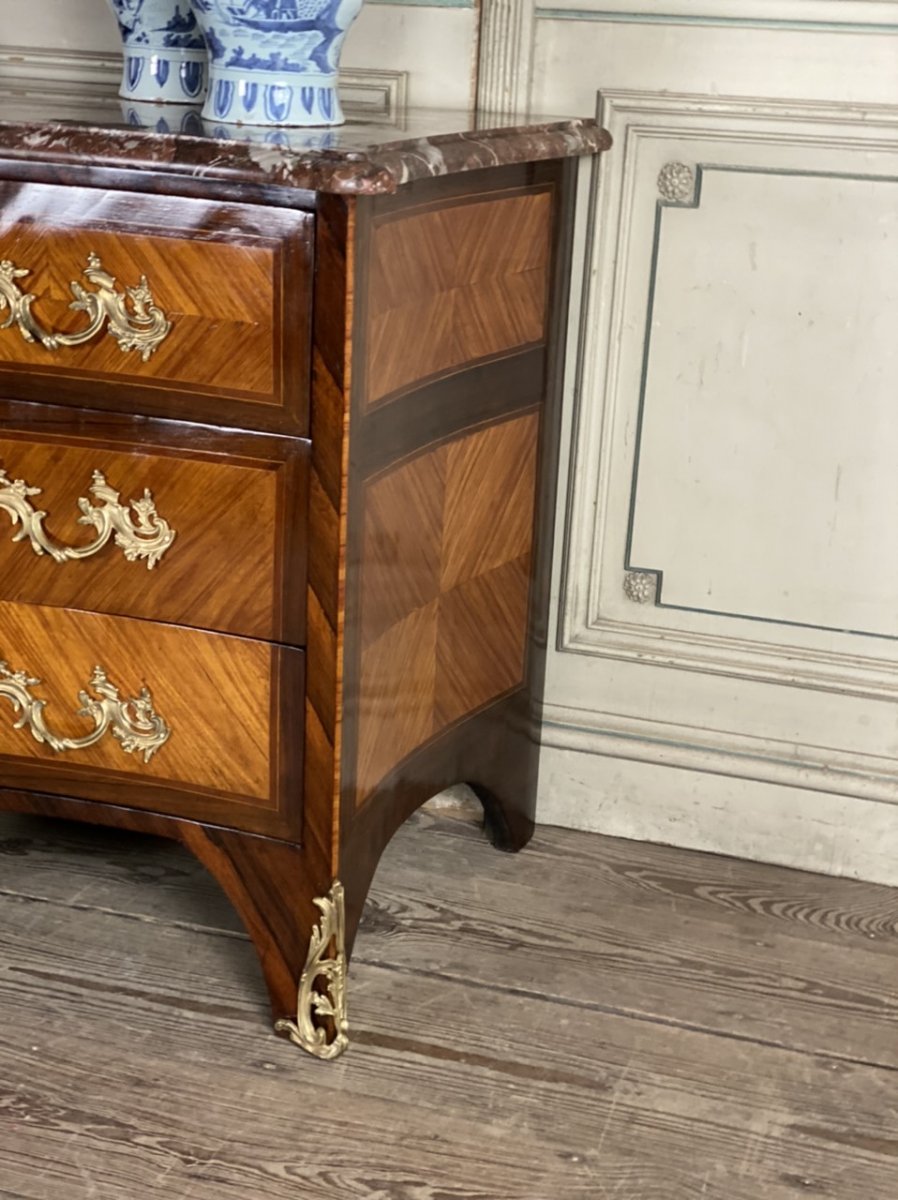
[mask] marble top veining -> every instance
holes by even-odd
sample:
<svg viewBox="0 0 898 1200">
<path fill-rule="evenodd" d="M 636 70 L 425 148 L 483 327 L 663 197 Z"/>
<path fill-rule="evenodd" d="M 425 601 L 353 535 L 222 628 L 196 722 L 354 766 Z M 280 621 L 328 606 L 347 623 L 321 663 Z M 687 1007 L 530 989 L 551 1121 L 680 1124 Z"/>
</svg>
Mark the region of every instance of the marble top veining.
<svg viewBox="0 0 898 1200">
<path fill-rule="evenodd" d="M 0 156 L 37 162 L 145 169 L 175 175 L 349 194 L 390 194 L 409 181 L 507 164 L 595 154 L 611 146 L 610 136 L 592 119 L 527 119 L 506 123 L 479 121 L 469 113 L 434 110 L 406 110 L 388 124 L 363 119 L 332 129 L 259 129 L 202 122 L 197 112 L 170 105 L 137 106 L 113 97 L 96 99 L 25 96 L 0 88 Z M 165 131 L 175 125 L 183 132 Z"/>
</svg>

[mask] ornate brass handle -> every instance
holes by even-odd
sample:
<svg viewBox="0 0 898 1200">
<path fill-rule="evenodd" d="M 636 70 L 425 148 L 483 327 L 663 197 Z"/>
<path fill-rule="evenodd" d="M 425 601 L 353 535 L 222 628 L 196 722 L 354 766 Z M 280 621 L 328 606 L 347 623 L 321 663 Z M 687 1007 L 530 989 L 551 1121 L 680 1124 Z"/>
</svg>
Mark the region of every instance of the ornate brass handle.
<svg viewBox="0 0 898 1200">
<path fill-rule="evenodd" d="M 116 289 L 116 279 L 105 271 L 98 256 L 90 252 L 83 274 L 96 291 L 87 291 L 77 280 L 69 283 L 74 299 L 70 305 L 71 309 L 85 311 L 89 320 L 88 326 L 79 333 L 54 333 L 41 328 L 30 310 L 36 295 L 21 292 L 16 281 L 30 274 L 30 269 L 18 267 L 9 260 L 0 261 L 0 312 L 8 308 L 9 314 L 0 329 L 7 329 L 16 324 L 27 343 L 38 343 L 48 350 L 83 344 L 97 335 L 108 321 L 108 333 L 117 340 L 122 352 L 137 350 L 146 362 L 170 332 L 171 322 L 155 303 L 145 275 L 136 287 L 126 287 L 124 293 Z"/>
<path fill-rule="evenodd" d="M 123 700 L 117 688 L 109 681 L 103 668 L 96 666 L 89 684 L 95 695 L 83 691 L 78 694 L 81 706 L 76 715 L 93 719 L 95 727 L 92 732 L 80 738 L 60 738 L 51 732 L 44 721 L 43 712 L 47 702 L 31 695 L 29 689 L 38 686 L 41 681 L 21 671 L 12 672 L 5 662 L 0 662 L 0 695 L 11 701 L 14 711 L 21 715 L 13 728 L 29 728 L 35 740 L 57 752 L 75 751 L 95 745 L 109 730 L 126 753 L 141 752 L 145 764 L 169 738 L 171 731 L 165 721 L 154 712 L 151 692 L 144 686 L 137 697 Z"/>
<path fill-rule="evenodd" d="M 146 560 L 148 569 L 152 569 L 173 542 L 176 534 L 164 519 L 158 516 L 150 490 L 145 490 L 142 499 L 130 501 L 137 519 L 136 526 L 126 506 L 121 504 L 119 493 L 110 487 L 101 471 L 94 471 L 90 494 L 102 503 L 102 507 L 94 505 L 85 497 L 79 498 L 78 505 L 82 515 L 78 519 L 79 524 L 92 526 L 98 531 L 95 541 L 84 547 L 56 546 L 43 529 L 43 520 L 47 514 L 34 508 L 28 498 L 40 494 L 42 489 L 28 486 L 22 479 L 10 480 L 5 471 L 0 467 L 0 508 L 10 514 L 13 524 L 21 526 L 12 539 L 18 541 L 29 540 L 36 554 L 48 554 L 57 562 L 91 557 L 100 551 L 112 537 L 129 561 Z"/>
</svg>

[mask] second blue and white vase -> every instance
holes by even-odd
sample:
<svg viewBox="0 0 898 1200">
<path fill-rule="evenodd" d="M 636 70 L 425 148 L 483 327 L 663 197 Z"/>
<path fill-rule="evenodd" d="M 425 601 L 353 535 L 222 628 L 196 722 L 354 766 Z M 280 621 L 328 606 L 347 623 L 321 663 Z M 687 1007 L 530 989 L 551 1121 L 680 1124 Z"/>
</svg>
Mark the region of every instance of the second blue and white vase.
<svg viewBox="0 0 898 1200">
<path fill-rule="evenodd" d="M 200 103 L 206 95 L 207 56 L 204 42 L 188 0 L 107 0 L 117 19 L 122 40 L 124 59 L 122 81 L 119 94 L 123 99 L 147 102 Z"/>
<path fill-rule="evenodd" d="M 190 0 L 209 52 L 209 89 L 202 116 L 209 121 L 260 126 L 325 126 L 342 124 L 344 119 L 337 90 L 337 73 L 340 53 L 347 30 L 361 8 L 362 0 Z"/>
</svg>

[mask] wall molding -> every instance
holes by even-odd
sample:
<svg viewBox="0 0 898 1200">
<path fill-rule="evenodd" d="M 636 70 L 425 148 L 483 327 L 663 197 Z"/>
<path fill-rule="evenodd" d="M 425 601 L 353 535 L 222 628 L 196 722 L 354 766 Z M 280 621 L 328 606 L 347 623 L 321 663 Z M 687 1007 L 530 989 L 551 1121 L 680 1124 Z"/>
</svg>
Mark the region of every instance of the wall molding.
<svg viewBox="0 0 898 1200">
<path fill-rule="evenodd" d="M 478 111 L 487 120 L 508 120 L 528 110 L 531 83 L 534 34 L 534 0 L 483 0 L 480 35 L 477 97 Z"/>
<path fill-rule="evenodd" d="M 540 763 L 540 821 L 620 837 L 660 843 L 828 874 L 898 885 L 898 824 L 893 806 L 847 796 L 681 769 L 672 771 L 670 766 L 575 752 L 548 745 L 543 748 Z"/>
<path fill-rule="evenodd" d="M 540 740 L 542 745 L 576 752 L 752 781 L 898 805 L 898 773 L 893 759 L 803 744 L 800 760 L 796 758 L 794 742 L 725 731 L 667 723 L 651 719 L 549 704 L 543 708 Z"/>
<path fill-rule="evenodd" d="M 0 83 L 20 89 L 26 94 L 37 91 L 44 95 L 62 95 L 70 93 L 99 98 L 116 92 L 121 74 L 121 59 L 118 55 L 88 51 L 45 50 L 0 43 Z"/>
<path fill-rule="evenodd" d="M 38 93 L 43 96 L 71 97 L 77 103 L 80 99 L 87 102 L 114 98 L 120 81 L 121 59 L 119 54 L 89 51 L 46 50 L 0 43 L 0 86 L 13 88 L 24 97 Z M 408 88 L 408 72 L 357 68 L 340 70 L 340 84 L 344 107 L 354 120 L 398 121 L 405 107 Z"/>
<path fill-rule="evenodd" d="M 365 0 L 369 4 L 380 6 L 406 7 L 449 8 L 471 9 L 477 6 L 475 0 Z"/>
<path fill-rule="evenodd" d="M 864 174 L 893 179 L 898 167 L 898 108 L 891 106 L 855 106 L 620 90 L 598 96 L 599 117 L 615 137 L 616 161 L 603 161 L 594 218 L 603 235 L 587 268 L 595 281 L 581 318 L 581 345 L 575 418 L 575 450 L 558 641 L 560 651 L 862 696 L 894 698 L 898 689 L 898 657 L 872 637 L 862 651 L 850 634 L 825 635 L 777 622 L 757 622 L 728 616 L 696 615 L 694 620 L 650 604 L 615 606 L 614 599 L 621 597 L 626 559 L 620 532 L 621 512 L 609 513 L 612 469 L 622 473 L 620 432 L 638 398 L 622 376 L 622 341 L 646 336 L 623 326 L 623 303 L 637 222 L 655 221 L 657 193 L 647 199 L 644 179 L 637 187 L 636 172 L 644 150 L 656 156 L 653 185 L 660 165 L 675 159 L 722 163 L 725 158 L 769 149 L 771 159 L 785 151 L 806 163 L 818 152 L 856 153 Z M 879 153 L 892 169 L 870 170 L 871 152 Z"/>
<path fill-rule="evenodd" d="M 575 21 L 725 27 L 748 29 L 794 30 L 802 32 L 877 34 L 898 32 L 898 3 L 894 0 L 836 0 L 677 0 L 602 0 L 597 4 L 592 0 L 571 0 L 563 6 L 538 5 L 534 12 L 536 20 Z"/>
</svg>

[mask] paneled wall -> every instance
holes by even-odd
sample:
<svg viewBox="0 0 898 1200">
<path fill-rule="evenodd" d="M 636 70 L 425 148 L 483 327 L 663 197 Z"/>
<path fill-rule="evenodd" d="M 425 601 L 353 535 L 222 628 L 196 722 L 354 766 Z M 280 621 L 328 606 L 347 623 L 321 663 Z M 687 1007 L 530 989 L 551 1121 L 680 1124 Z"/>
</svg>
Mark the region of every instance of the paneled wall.
<svg viewBox="0 0 898 1200">
<path fill-rule="evenodd" d="M 344 94 L 350 109 L 401 123 L 401 109 L 405 103 L 430 107 L 472 108 L 474 102 L 479 15 L 473 0 L 410 0 L 398 3 L 366 0 L 361 13 L 348 34 L 342 57 Z M 115 21 L 104 0 L 0 0 L 0 83 L 71 79 L 78 84 L 106 86 L 120 72 L 120 49 Z"/>
<path fill-rule="evenodd" d="M 482 99 L 499 110 L 514 95 L 537 109 L 596 111 L 615 136 L 593 191 L 584 191 L 580 236 L 585 270 L 570 388 L 570 475 L 546 711 L 540 815 L 542 820 L 893 882 L 898 880 L 898 569 L 893 532 L 898 504 L 898 4 L 885 0 L 576 0 L 564 7 L 506 6 L 504 42 L 485 36 Z"/>
</svg>

